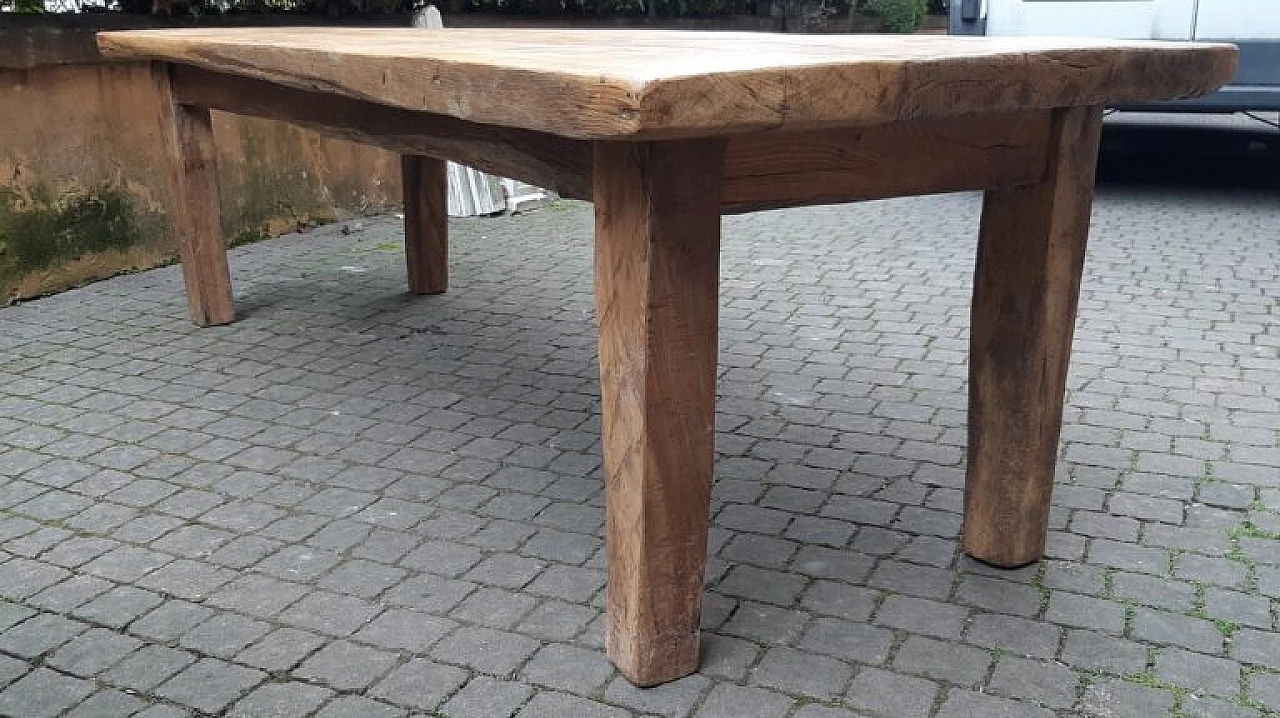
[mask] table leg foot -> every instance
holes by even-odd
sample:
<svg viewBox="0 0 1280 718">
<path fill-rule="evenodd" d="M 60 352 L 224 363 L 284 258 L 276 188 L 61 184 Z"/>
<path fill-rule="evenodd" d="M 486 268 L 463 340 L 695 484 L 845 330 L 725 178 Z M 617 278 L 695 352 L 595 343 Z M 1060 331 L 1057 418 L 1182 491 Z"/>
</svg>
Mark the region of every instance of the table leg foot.
<svg viewBox="0 0 1280 718">
<path fill-rule="evenodd" d="M 1055 110 L 1048 152 L 1048 174 L 1043 182 L 988 191 L 985 195 L 974 287 L 971 329 L 969 444 L 963 537 L 965 549 L 974 558 L 999 567 L 1016 567 L 1039 560 L 1043 555 L 1062 417 L 1064 392 L 1089 223 L 1101 120 L 1099 106 Z"/>
<path fill-rule="evenodd" d="M 444 160 L 418 155 L 402 155 L 401 160 L 405 230 L 406 260 L 410 293 L 417 294 L 438 294 L 447 291 L 448 275 L 447 165 Z"/>
<path fill-rule="evenodd" d="M 178 205 L 176 228 L 179 234 L 179 248 L 190 319 L 200 326 L 220 325 L 235 321 L 235 312 L 226 249 L 221 227 L 214 139 L 209 109 L 175 104 L 173 111 L 177 143 L 178 179 L 176 184 Z"/>
<path fill-rule="evenodd" d="M 714 455 L 714 406 L 716 375 L 720 193 L 724 146 L 722 141 L 682 141 L 657 143 L 597 142 L 594 163 L 594 193 L 596 218 L 595 287 L 599 323 L 604 457 L 607 484 L 608 596 L 607 651 L 623 675 L 637 685 L 649 686 L 680 678 L 694 671 L 698 664 L 699 628 Z"/>
</svg>

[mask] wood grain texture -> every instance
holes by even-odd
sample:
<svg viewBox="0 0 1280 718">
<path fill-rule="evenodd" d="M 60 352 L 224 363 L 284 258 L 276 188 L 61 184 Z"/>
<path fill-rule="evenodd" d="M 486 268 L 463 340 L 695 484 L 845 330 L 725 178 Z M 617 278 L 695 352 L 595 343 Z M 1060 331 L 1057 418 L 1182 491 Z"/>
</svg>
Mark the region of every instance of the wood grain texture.
<svg viewBox="0 0 1280 718">
<path fill-rule="evenodd" d="M 98 45 L 107 56 L 161 59 L 412 110 L 584 139 L 630 139 L 704 136 L 783 128 L 795 130 L 878 124 L 906 119 L 937 119 L 970 113 L 1080 105 L 1131 103 L 1197 96 L 1221 87 L 1234 73 L 1237 52 L 1233 46 L 1166 42 L 1000 37 L 792 35 L 685 31 L 305 28 L 248 28 L 102 32 Z"/>
<path fill-rule="evenodd" d="M 173 155 L 177 158 L 176 203 L 178 210 L 175 224 L 179 237 L 179 251 L 190 319 L 200 326 L 222 325 L 235 321 L 235 311 L 225 242 L 221 225 L 215 144 L 209 109 L 178 104 L 170 96 L 168 78 L 161 67 L 155 72 L 164 85 L 163 94 L 172 113 Z"/>
<path fill-rule="evenodd" d="M 992 190 L 985 194 L 975 277 L 971 328 L 969 440 L 963 536 L 965 550 L 976 559 L 1002 567 L 1015 567 L 1041 559 L 1045 545 L 1068 366 L 1089 225 L 1102 114 L 1101 106 L 1056 110 L 1051 126 L 1049 170 L 1044 182 Z"/>
<path fill-rule="evenodd" d="M 712 478 L 718 313 L 719 207 L 717 189 L 723 165 L 723 142 L 711 140 L 658 143 L 597 143 L 595 154 L 596 235 L 595 286 L 600 327 L 600 362 L 604 456 L 607 485 L 608 597 L 607 651 L 618 668 L 634 684 L 646 686 L 677 679 L 697 669 L 699 628 Z"/>
<path fill-rule="evenodd" d="M 514 178 L 557 191 L 562 196 L 579 199 L 590 198 L 591 144 L 538 132 L 476 124 L 449 117 L 409 111 L 335 95 L 294 89 L 259 80 L 174 64 L 171 69 L 175 92 L 181 102 L 240 114 L 290 122 L 340 138 L 376 145 L 396 152 L 446 158 L 497 175 Z"/>
<path fill-rule="evenodd" d="M 945 120 L 910 121 L 870 127 L 796 132 L 772 132 L 730 136 L 727 151 L 722 206 L 724 213 L 884 198 L 938 192 L 973 190 L 1039 181 L 1045 176 L 1050 110 L 1032 110 L 1023 112 L 971 115 Z"/>
<path fill-rule="evenodd" d="M 417 155 L 403 155 L 401 159 L 404 206 L 406 259 L 409 289 L 413 294 L 436 294 L 446 292 L 448 283 L 448 246 L 447 169 L 445 160 Z"/>
</svg>

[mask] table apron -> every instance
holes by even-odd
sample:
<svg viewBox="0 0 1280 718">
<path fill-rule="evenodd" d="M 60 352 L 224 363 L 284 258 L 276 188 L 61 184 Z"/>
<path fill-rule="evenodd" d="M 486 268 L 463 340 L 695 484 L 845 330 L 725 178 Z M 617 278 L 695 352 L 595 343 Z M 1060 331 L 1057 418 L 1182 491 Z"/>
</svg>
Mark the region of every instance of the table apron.
<svg viewBox="0 0 1280 718">
<path fill-rule="evenodd" d="M 1046 176 L 1051 109 L 1030 109 L 1021 111 L 965 115 L 943 120 L 909 120 L 881 125 L 798 131 L 772 131 L 728 136 L 720 204 L 724 214 L 945 192 L 981 190 L 1039 182 Z M 592 200 L 592 142 L 516 128 L 479 124 L 452 117 L 411 111 L 325 92 L 301 90 L 265 81 L 175 64 L 168 67 L 176 103 L 284 121 L 341 138 L 377 146 L 396 152 L 450 160 L 554 190 L 566 198 Z M 628 142 L 624 140 L 595 140 L 599 143 Z"/>
</svg>

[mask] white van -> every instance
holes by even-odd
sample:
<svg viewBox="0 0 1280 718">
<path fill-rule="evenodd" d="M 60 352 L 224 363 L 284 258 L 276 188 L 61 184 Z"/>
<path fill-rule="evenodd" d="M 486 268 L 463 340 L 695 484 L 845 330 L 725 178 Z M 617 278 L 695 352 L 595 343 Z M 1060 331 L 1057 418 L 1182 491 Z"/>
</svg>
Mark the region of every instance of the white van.
<svg viewBox="0 0 1280 718">
<path fill-rule="evenodd" d="M 1280 110 L 1280 0 L 950 0 L 950 33 L 997 36 L 1053 35 L 1108 38 L 1219 41 L 1232 42 L 1240 47 L 1240 66 L 1230 85 L 1207 97 L 1159 106 L 1164 110 L 1213 111 Z"/>
</svg>

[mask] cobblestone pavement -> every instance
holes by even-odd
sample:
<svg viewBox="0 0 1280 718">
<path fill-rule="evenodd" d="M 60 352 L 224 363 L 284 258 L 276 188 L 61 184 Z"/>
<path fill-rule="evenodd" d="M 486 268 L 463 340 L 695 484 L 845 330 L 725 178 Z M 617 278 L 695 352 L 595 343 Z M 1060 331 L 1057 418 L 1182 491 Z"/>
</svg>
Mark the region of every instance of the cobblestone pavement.
<svg viewBox="0 0 1280 718">
<path fill-rule="evenodd" d="M 632 689 L 602 656 L 603 520 L 588 206 L 568 203 L 521 217 L 453 222 L 453 287 L 445 297 L 405 296 L 398 222 L 389 216 L 234 250 L 239 323 L 200 331 L 186 322 L 177 267 L 135 274 L 0 311 L 0 474 L 0 714 L 22 718 L 215 715 L 373 718 L 410 715 L 586 718 L 646 715 L 748 718 L 1148 716 L 1245 717 L 1280 713 L 1280 310 L 1280 201 L 1270 192 L 1110 187 L 1099 198 L 1074 355 L 1047 561 L 1018 571 L 991 570 L 958 555 L 966 397 L 966 326 L 978 196 L 952 195 L 726 219 L 717 477 L 701 673 L 655 690 Z"/>
</svg>

